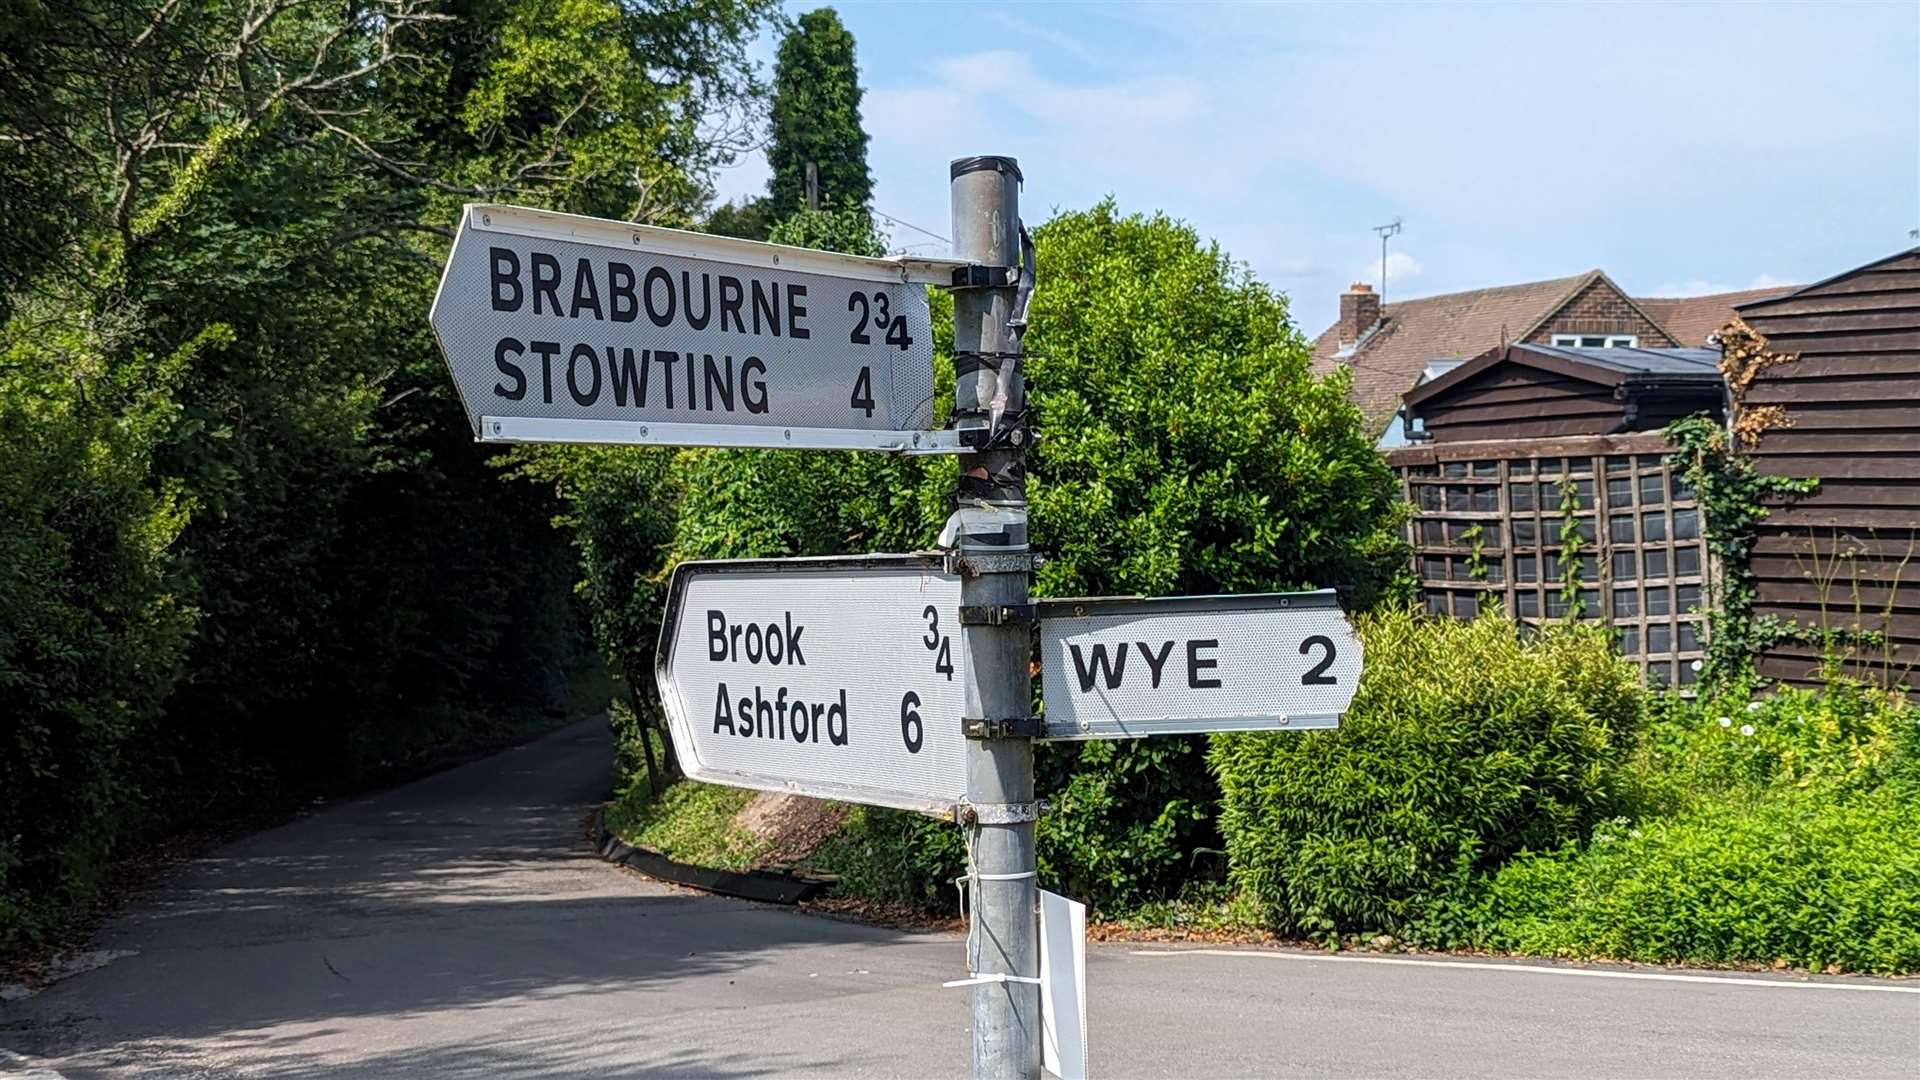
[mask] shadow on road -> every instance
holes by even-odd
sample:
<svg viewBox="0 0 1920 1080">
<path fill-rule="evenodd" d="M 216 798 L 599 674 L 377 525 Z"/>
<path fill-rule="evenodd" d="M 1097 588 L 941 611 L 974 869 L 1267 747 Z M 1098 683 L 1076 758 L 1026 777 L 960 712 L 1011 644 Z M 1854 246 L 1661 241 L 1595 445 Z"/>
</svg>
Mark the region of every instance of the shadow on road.
<svg viewBox="0 0 1920 1080">
<path fill-rule="evenodd" d="M 546 740 L 236 842 L 187 867 L 101 933 L 95 947 L 131 955 L 0 1011 L 0 1045 L 56 1060 L 71 1077 L 232 1069 L 283 1076 L 432 1074 L 519 1077 L 606 1073 L 609 1058 L 644 1059 L 647 1075 L 737 1076 L 834 1066 L 803 1049 L 787 1060 L 690 1047 L 727 1047 L 724 1016 L 743 1008 L 797 1007 L 830 996 L 887 989 L 870 971 L 821 973 L 823 946 L 851 945 L 888 954 L 896 978 L 931 947 L 950 952 L 949 942 L 799 916 L 791 911 L 677 891 L 612 868 L 590 853 L 582 816 L 606 792 L 611 746 L 603 725 L 572 727 Z M 715 1016 L 710 1038 L 656 1018 L 690 1009 Z"/>
</svg>

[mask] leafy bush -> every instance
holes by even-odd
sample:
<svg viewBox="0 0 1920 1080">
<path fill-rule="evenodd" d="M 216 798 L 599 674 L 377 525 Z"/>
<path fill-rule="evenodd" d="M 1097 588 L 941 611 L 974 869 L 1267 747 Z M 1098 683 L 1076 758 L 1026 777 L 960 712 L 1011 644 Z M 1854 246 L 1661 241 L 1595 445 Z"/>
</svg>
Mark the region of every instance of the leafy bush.
<svg viewBox="0 0 1920 1080">
<path fill-rule="evenodd" d="M 1820 692 L 1785 687 L 1764 699 L 1724 698 L 1697 700 L 1667 694 L 1655 702 L 1647 741 L 1633 771 L 1640 788 L 1639 811 L 1650 814 L 1680 812 L 1704 799 L 1755 794 L 1771 784 L 1823 789 L 1838 793 L 1871 790 L 1916 759 L 1902 748 L 1915 738 L 1914 713 L 1899 696 L 1852 680 L 1835 678 Z"/>
<path fill-rule="evenodd" d="M 1556 848 L 1618 811 L 1618 771 L 1642 724 L 1643 696 L 1633 669 L 1615 656 L 1604 634 L 1584 628 L 1551 627 L 1523 640 L 1512 623 L 1493 614 L 1470 622 L 1432 620 L 1405 610 L 1392 610 L 1357 621 L 1368 654 L 1359 692 L 1340 728 L 1332 732 L 1216 735 L 1210 759 L 1223 790 L 1221 821 L 1234 884 L 1256 897 L 1278 932 L 1316 934 L 1382 931 L 1432 937 L 1452 932 L 1433 920 L 1470 879 L 1523 850 Z"/>
<path fill-rule="evenodd" d="M 842 827 L 809 861 L 812 866 L 839 876 L 835 893 L 890 905 L 946 913 L 957 912 L 958 895 L 953 879 L 962 874 L 967 864 L 962 830 L 952 823 L 917 814 L 871 807 L 855 807 Z"/>
<path fill-rule="evenodd" d="M 1589 841 L 1515 859 L 1490 879 L 1475 920 L 1482 943 L 1515 951 L 1704 963 L 1761 963 L 1888 973 L 1920 970 L 1920 710 L 1877 688 L 1837 678 L 1820 693 L 1789 689 L 1756 701 L 1663 699 L 1633 771 L 1642 814 L 1601 824 Z"/>
<path fill-rule="evenodd" d="M 1588 843 L 1510 862 L 1492 878 L 1486 905 L 1494 947 L 1529 953 L 1695 963 L 1768 963 L 1891 974 L 1920 970 L 1920 785 L 1893 782 L 1864 793 L 1843 797 L 1819 788 L 1785 787 L 1755 802 L 1733 798 L 1708 801 L 1677 818 L 1607 824 Z"/>
</svg>

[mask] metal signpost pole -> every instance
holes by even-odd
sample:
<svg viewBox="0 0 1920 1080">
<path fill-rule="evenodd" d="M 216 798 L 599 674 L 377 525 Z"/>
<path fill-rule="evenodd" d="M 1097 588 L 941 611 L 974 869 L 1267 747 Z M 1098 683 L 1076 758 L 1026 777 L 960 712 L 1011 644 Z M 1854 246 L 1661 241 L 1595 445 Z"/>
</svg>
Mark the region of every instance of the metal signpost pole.
<svg viewBox="0 0 1920 1080">
<path fill-rule="evenodd" d="M 950 172 L 954 254 L 970 267 L 955 274 L 954 311 L 956 374 L 955 426 L 973 451 L 959 457 L 957 546 L 961 559 L 967 724 L 967 808 L 962 812 L 972 861 L 969 973 L 976 976 L 1003 975 L 1036 980 L 1039 974 L 1033 748 L 1031 735 L 1030 626 L 1015 613 L 1028 612 L 1031 562 L 1027 547 L 1024 466 L 1029 435 L 1023 379 L 1017 362 L 1022 295 L 1032 287 L 1025 275 L 1018 201 L 1021 173 L 1011 157 L 975 157 L 953 161 Z M 1038 1078 L 1041 1073 L 1040 992 L 1035 981 L 993 981 L 974 984 L 971 1005 L 974 1075 L 978 1078 Z"/>
</svg>

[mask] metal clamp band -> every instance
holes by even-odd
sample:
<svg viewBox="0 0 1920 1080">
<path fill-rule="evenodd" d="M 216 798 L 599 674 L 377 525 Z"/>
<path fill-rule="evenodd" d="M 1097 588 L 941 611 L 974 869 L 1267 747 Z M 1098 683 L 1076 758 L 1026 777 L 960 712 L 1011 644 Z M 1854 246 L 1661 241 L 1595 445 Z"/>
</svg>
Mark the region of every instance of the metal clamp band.
<svg viewBox="0 0 1920 1080">
<path fill-rule="evenodd" d="M 991 720 L 980 718 L 963 718 L 962 727 L 965 737 L 973 739 L 1027 738 L 1038 738 L 1045 734 L 1046 728 L 1044 719 L 1039 717 L 1021 717 Z"/>
<path fill-rule="evenodd" d="M 944 570 L 948 573 L 955 573 L 971 576 L 993 573 L 1023 573 L 1040 568 L 1046 561 L 1043 556 L 1036 554 L 990 554 L 962 555 L 946 552 Z"/>
<path fill-rule="evenodd" d="M 964 824 L 977 824 L 994 825 L 1017 824 L 1037 821 L 1046 808 L 1044 803 L 1038 801 L 1029 803 L 979 804 L 963 802 L 955 808 L 955 819 Z M 1010 880 L 1031 876 L 1029 872 L 1015 875 L 987 875 L 973 874 L 969 876 L 983 880 Z"/>
</svg>

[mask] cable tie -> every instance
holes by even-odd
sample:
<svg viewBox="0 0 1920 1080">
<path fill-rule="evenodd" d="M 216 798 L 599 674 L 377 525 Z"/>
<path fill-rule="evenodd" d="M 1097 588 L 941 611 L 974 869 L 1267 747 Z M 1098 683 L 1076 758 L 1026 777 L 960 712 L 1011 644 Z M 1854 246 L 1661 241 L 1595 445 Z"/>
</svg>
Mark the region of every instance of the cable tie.
<svg viewBox="0 0 1920 1080">
<path fill-rule="evenodd" d="M 1041 985 L 1044 981 L 1037 977 L 1029 977 L 997 973 L 970 973 L 968 978 L 943 982 L 942 988 L 952 988 L 991 984 L 1014 983 Z"/>
</svg>

